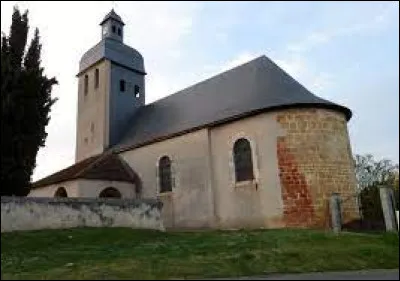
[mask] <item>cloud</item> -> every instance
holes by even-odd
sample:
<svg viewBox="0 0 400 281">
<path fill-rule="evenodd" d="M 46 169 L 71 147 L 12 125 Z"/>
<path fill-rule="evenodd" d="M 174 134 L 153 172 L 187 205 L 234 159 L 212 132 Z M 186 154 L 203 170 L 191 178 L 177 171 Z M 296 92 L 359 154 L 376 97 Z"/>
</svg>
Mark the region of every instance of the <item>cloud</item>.
<svg viewBox="0 0 400 281">
<path fill-rule="evenodd" d="M 357 34 L 372 34 L 372 32 L 381 30 L 386 27 L 395 17 L 397 7 L 393 7 L 391 2 L 382 9 L 376 14 L 371 18 L 365 19 L 361 22 L 355 22 L 347 26 L 337 26 L 331 27 L 321 31 L 315 31 L 310 34 L 303 39 L 298 42 L 288 44 L 287 50 L 293 52 L 304 52 L 309 51 L 319 46 L 330 42 L 335 38 L 343 36 L 351 36 Z"/>
<path fill-rule="evenodd" d="M 334 82 L 334 76 L 332 73 L 322 72 L 318 71 L 317 67 L 311 65 L 305 57 L 297 55 L 291 55 L 286 58 L 279 58 L 275 60 L 275 63 L 296 80 L 307 88 L 312 92 L 319 95 L 325 93 Z"/>
<path fill-rule="evenodd" d="M 321 92 L 325 90 L 334 84 L 334 75 L 330 73 L 318 73 L 318 74 L 313 77 L 315 78 L 311 81 L 310 85 L 310 89 L 314 89 L 312 90 L 316 92 Z"/>
<path fill-rule="evenodd" d="M 175 46 L 186 36 L 191 34 L 192 27 L 196 12 L 199 8 L 200 3 L 192 2 L 160 2 L 153 1 L 149 2 L 123 2 L 119 3 L 120 9 L 119 13 L 125 21 L 128 32 L 126 40 L 127 44 L 139 49 L 143 49 L 147 52 L 152 52 L 157 53 L 162 56 L 165 50 Z"/>
<path fill-rule="evenodd" d="M 333 34 L 329 34 L 321 32 L 315 32 L 311 34 L 304 40 L 296 43 L 292 43 L 288 45 L 287 49 L 290 51 L 297 52 L 301 52 L 312 49 L 313 48 L 319 45 L 329 42 L 331 39 Z"/>
<path fill-rule="evenodd" d="M 199 72 L 196 76 L 200 75 L 201 79 L 198 80 L 198 82 L 205 79 L 209 78 L 231 69 L 248 62 L 262 55 L 262 53 L 259 53 L 247 51 L 243 51 L 232 58 L 220 63 L 211 65 L 206 65 L 202 68 L 197 71 Z"/>
<path fill-rule="evenodd" d="M 261 53 L 255 53 L 246 51 L 240 54 L 236 57 L 230 60 L 218 68 L 218 72 L 223 72 L 233 68 L 250 61 L 262 55 Z"/>
<path fill-rule="evenodd" d="M 276 58 L 275 63 L 288 73 L 291 76 L 299 78 L 305 75 L 308 70 L 308 67 L 306 61 L 303 57 L 297 56 L 293 56 L 285 59 L 277 59 Z"/>
</svg>

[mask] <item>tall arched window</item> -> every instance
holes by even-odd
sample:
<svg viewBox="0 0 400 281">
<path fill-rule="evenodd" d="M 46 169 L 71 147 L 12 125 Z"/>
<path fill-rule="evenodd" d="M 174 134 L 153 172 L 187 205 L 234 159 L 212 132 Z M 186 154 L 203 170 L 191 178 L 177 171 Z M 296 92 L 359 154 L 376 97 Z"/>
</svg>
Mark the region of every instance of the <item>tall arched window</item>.
<svg viewBox="0 0 400 281">
<path fill-rule="evenodd" d="M 59 187 L 55 193 L 54 197 L 68 197 L 66 190 L 64 187 Z"/>
<path fill-rule="evenodd" d="M 94 87 L 97 89 L 99 86 L 99 69 L 96 68 L 95 73 Z"/>
<path fill-rule="evenodd" d="M 254 179 L 253 169 L 252 156 L 251 148 L 250 143 L 247 139 L 241 138 L 235 141 L 233 150 L 234 158 L 235 170 L 235 174 L 236 182 L 245 181 Z"/>
<path fill-rule="evenodd" d="M 84 94 L 87 95 L 88 93 L 88 83 L 89 83 L 88 81 L 89 79 L 88 75 L 85 75 L 84 78 Z"/>
<path fill-rule="evenodd" d="M 171 169 L 171 162 L 169 157 L 167 156 L 163 156 L 159 161 L 159 168 L 158 166 L 159 172 L 159 179 L 160 189 L 160 193 L 165 192 L 172 191 Z"/>
<path fill-rule="evenodd" d="M 108 187 L 106 188 L 100 192 L 99 197 L 102 198 L 121 198 L 122 196 L 121 194 L 116 188 L 112 187 Z"/>
</svg>

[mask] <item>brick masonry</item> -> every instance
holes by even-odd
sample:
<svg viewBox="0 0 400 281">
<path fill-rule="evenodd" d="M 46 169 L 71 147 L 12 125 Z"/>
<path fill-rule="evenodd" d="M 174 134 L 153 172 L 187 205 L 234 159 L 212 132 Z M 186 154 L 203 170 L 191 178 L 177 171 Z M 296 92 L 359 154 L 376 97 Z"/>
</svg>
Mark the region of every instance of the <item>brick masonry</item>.
<svg viewBox="0 0 400 281">
<path fill-rule="evenodd" d="M 277 121 L 284 130 L 283 136 L 278 137 L 277 146 L 277 152 L 279 168 L 279 173 L 282 189 L 282 197 L 284 205 L 284 224 L 289 227 L 326 227 L 330 226 L 329 199 L 332 192 L 338 192 L 344 200 L 343 205 L 343 217 L 344 223 L 348 222 L 359 217 L 355 194 L 356 180 L 353 165 L 353 160 L 345 116 L 341 113 L 325 109 L 292 109 L 277 114 Z"/>
</svg>

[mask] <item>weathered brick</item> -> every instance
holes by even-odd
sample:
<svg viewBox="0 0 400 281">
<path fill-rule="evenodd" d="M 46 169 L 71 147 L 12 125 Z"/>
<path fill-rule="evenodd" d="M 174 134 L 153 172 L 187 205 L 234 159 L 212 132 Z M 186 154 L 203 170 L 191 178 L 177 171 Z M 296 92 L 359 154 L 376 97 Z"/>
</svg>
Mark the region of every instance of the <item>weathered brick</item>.
<svg viewBox="0 0 400 281">
<path fill-rule="evenodd" d="M 281 182 L 284 206 L 284 217 L 286 225 L 302 227 L 313 225 L 325 227 L 330 222 L 329 209 L 327 203 L 332 192 L 341 192 L 347 196 L 353 194 L 356 185 L 346 121 L 342 114 L 331 110 L 321 109 L 293 109 L 278 114 L 277 119 L 282 128 L 286 129 L 286 135 L 278 138 L 277 150 L 279 170 L 279 175 Z M 344 216 L 345 221 L 358 217 L 355 200 L 349 200 Z M 306 177 L 314 179 L 307 183 Z"/>
</svg>

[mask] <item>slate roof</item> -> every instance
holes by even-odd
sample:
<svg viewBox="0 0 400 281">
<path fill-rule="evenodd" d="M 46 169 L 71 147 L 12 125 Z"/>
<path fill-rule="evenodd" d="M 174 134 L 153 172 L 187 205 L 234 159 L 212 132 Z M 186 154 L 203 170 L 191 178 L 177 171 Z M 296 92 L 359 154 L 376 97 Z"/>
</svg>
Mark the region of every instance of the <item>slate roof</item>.
<svg viewBox="0 0 400 281">
<path fill-rule="evenodd" d="M 34 183 L 33 188 L 79 178 L 135 182 L 138 178 L 134 172 L 116 153 L 209 126 L 213 126 L 262 112 L 292 108 L 325 108 L 335 110 L 344 114 L 347 120 L 351 119 L 352 113 L 348 108 L 318 97 L 304 87 L 264 55 L 249 62 L 227 71 L 138 109 L 129 123 L 129 128 L 119 143 L 103 154 L 91 157 Z"/>
<path fill-rule="evenodd" d="M 142 74 L 146 74 L 144 66 L 144 61 L 142 55 L 135 49 L 122 43 L 112 39 L 108 38 L 101 39 L 101 41 L 86 52 L 85 52 L 80 61 L 79 66 L 79 73 L 76 75 L 78 76 L 82 73 L 88 68 L 92 66 L 96 63 L 103 59 L 107 59 L 117 64 L 140 73 Z"/>
<path fill-rule="evenodd" d="M 101 22 L 100 25 L 101 25 L 109 19 L 113 19 L 119 22 L 123 25 L 125 25 L 121 18 L 118 14 L 115 13 L 114 9 L 112 9 L 104 18 Z"/>
<path fill-rule="evenodd" d="M 295 80 L 266 56 L 261 56 L 249 62 L 215 76 L 141 108 L 132 118 L 128 130 L 119 143 L 113 147 L 114 151 L 122 151 L 205 127 L 219 124 L 264 111 L 300 107 L 326 108 L 336 110 L 345 114 L 347 121 L 351 118 L 352 112 L 347 108 L 316 96 Z"/>
<path fill-rule="evenodd" d="M 83 160 L 38 181 L 33 184 L 33 188 L 54 184 L 75 179 L 91 179 L 102 180 L 119 181 L 137 183 L 137 176 L 131 168 L 117 155 L 110 153 L 104 153 Z"/>
</svg>

